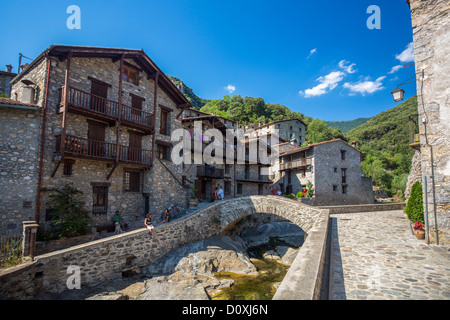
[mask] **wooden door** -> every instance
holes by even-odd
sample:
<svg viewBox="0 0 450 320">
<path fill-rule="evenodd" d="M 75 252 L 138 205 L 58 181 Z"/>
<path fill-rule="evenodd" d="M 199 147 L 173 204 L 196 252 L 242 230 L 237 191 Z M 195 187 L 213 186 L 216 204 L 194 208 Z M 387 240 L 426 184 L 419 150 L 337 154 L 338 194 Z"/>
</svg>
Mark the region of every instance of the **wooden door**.
<svg viewBox="0 0 450 320">
<path fill-rule="evenodd" d="M 142 160 L 142 137 L 143 136 L 138 133 L 131 131 L 129 131 L 129 143 L 128 160 L 134 162 L 141 162 Z"/>
<path fill-rule="evenodd" d="M 105 148 L 105 125 L 101 123 L 91 122 L 91 120 L 88 124 L 88 155 L 90 156 L 103 158 L 107 152 Z"/>
<path fill-rule="evenodd" d="M 99 83 L 101 82 L 92 81 L 91 86 L 91 90 L 90 109 L 100 113 L 106 113 L 106 106 L 107 92 L 108 86 L 105 84 Z"/>
</svg>

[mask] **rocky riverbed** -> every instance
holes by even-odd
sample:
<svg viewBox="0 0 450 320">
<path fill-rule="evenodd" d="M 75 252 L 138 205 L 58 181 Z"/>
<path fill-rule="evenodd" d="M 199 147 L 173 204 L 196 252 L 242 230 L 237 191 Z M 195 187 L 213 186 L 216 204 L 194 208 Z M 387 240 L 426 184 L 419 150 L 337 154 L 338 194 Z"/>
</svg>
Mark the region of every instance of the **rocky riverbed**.
<svg viewBox="0 0 450 320">
<path fill-rule="evenodd" d="M 123 299 L 152 300 L 198 300 L 221 299 L 229 300 L 244 299 L 271 299 L 277 288 L 295 257 L 304 240 L 303 230 L 288 222 L 272 222 L 263 224 L 259 223 L 256 227 L 248 229 L 226 236 L 207 239 L 186 245 L 173 251 L 149 266 L 142 274 L 129 278 L 123 278 L 101 284 L 96 287 L 67 292 L 60 295 L 60 299 L 118 300 Z"/>
</svg>

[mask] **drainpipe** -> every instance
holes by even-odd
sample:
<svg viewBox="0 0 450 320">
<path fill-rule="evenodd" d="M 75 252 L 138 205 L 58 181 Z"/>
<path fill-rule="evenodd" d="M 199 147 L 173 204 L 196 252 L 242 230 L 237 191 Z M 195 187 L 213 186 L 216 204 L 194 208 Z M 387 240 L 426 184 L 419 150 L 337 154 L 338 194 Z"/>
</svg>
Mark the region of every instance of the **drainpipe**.
<svg viewBox="0 0 450 320">
<path fill-rule="evenodd" d="M 40 148 L 39 172 L 38 179 L 38 183 L 36 199 L 36 216 L 35 214 L 36 223 L 39 224 L 40 216 L 40 197 L 42 181 L 43 163 L 44 147 L 45 143 L 46 131 L 47 106 L 48 102 L 49 82 L 51 70 L 51 60 L 46 53 L 43 57 L 47 58 L 47 75 L 46 79 L 45 92 L 44 105 L 43 107 L 44 111 L 42 123 L 41 143 Z"/>
</svg>

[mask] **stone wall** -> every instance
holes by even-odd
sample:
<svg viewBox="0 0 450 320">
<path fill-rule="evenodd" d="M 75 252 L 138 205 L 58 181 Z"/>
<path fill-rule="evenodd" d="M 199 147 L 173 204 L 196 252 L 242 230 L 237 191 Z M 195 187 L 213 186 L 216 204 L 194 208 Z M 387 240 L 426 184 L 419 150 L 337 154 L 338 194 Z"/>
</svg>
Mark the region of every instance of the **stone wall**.
<svg viewBox="0 0 450 320">
<path fill-rule="evenodd" d="M 40 111 L 6 107 L 1 108 L 0 123 L 0 209 L 0 233 L 18 233 L 22 232 L 22 221 L 34 220 L 34 216 L 36 203 L 36 190 L 38 170 L 38 165 L 37 161 L 39 149 L 39 133 Z"/>
<path fill-rule="evenodd" d="M 406 202 L 408 201 L 410 194 L 412 185 L 417 181 L 421 183 L 423 185 L 422 177 L 421 164 L 421 155 L 419 151 L 416 151 L 412 159 L 411 170 L 408 179 L 405 191 L 405 196 Z"/>
<path fill-rule="evenodd" d="M 16 75 L 15 73 L 11 73 L 3 71 L 0 71 L 0 94 L 3 93 L 10 97 L 11 91 L 11 86 L 10 82 Z"/>
<path fill-rule="evenodd" d="M 434 184 L 435 192 L 438 230 L 443 233 L 439 244 L 450 243 L 450 139 L 450 105 L 448 100 L 450 84 L 449 76 L 450 70 L 449 56 L 450 46 L 450 1 L 429 0 L 429 1 L 412 0 L 410 3 L 413 33 L 418 102 L 421 162 L 421 168 L 422 174 L 430 177 L 433 173 L 431 166 L 432 160 L 434 167 Z M 434 214 L 434 208 L 432 179 L 427 179 L 429 192 L 426 198 L 431 218 Z M 434 219 L 429 219 L 430 225 L 434 229 Z M 426 131 L 422 119 L 426 120 Z"/>
</svg>

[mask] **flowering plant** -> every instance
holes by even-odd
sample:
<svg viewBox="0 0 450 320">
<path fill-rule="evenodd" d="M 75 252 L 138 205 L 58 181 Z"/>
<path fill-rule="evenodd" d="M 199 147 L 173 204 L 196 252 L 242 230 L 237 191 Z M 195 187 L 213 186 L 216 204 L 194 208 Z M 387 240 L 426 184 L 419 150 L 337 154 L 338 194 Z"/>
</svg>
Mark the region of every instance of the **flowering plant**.
<svg viewBox="0 0 450 320">
<path fill-rule="evenodd" d="M 416 230 L 424 230 L 424 226 L 421 222 L 417 221 L 418 222 L 415 222 L 413 229 Z"/>
</svg>

